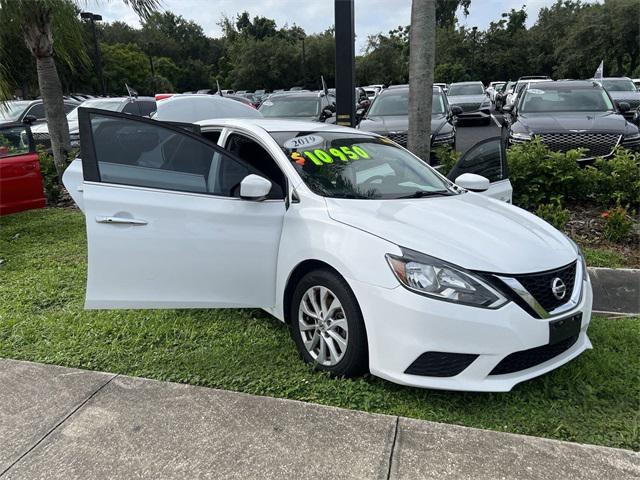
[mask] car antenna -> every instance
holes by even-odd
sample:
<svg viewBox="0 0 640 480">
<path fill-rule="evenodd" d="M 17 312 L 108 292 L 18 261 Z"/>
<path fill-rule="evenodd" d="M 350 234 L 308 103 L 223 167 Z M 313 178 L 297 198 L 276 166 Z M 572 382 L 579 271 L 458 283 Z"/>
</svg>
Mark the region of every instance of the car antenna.
<svg viewBox="0 0 640 480">
<path fill-rule="evenodd" d="M 217 94 L 222 97 L 223 95 L 222 91 L 220 87 L 219 82 L 220 81 L 216 80 L 217 90 Z"/>
<path fill-rule="evenodd" d="M 138 96 L 138 92 L 132 88 L 127 85 L 129 84 L 125 83 L 126 90 L 127 90 L 130 101 L 134 101 L 135 98 L 136 100 Z"/>
<path fill-rule="evenodd" d="M 323 75 L 321 75 L 321 79 L 322 87 L 324 95 L 324 96 L 328 96 L 328 90 L 326 82 Z"/>
</svg>

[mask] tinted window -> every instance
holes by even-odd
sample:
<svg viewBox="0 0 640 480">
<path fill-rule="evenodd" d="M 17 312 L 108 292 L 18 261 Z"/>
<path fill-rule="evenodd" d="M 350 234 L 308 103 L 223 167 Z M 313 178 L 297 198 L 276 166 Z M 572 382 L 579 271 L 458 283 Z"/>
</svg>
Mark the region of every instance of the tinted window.
<svg viewBox="0 0 640 480">
<path fill-rule="evenodd" d="M 138 105 L 140 110 L 140 115 L 148 117 L 154 112 L 156 111 L 156 103 L 155 101 L 151 101 L 141 100 L 143 101 L 138 101 Z"/>
<path fill-rule="evenodd" d="M 65 103 L 64 106 L 65 114 L 67 114 L 73 110 L 78 106 L 77 104 L 67 103 Z"/>
<path fill-rule="evenodd" d="M 282 97 L 273 97 L 263 102 L 259 109 L 260 113 L 266 117 L 313 117 L 319 115 L 320 111 L 320 103 L 318 98 L 302 96 L 291 96 Z"/>
<path fill-rule="evenodd" d="M 247 166 L 214 147 L 180 132 L 176 132 L 161 125 L 120 118 L 112 118 L 93 113 L 90 117 L 95 152 L 100 177 L 102 182 L 199 193 L 207 193 L 224 196 L 239 196 L 239 182 L 250 172 Z"/>
<path fill-rule="evenodd" d="M 448 94 L 449 96 L 468 95 L 480 95 L 484 94 L 484 87 L 480 84 L 464 84 L 466 85 L 458 84 L 459 85 L 453 84 L 449 87 Z"/>
<path fill-rule="evenodd" d="M 636 88 L 633 82 L 629 79 L 602 79 L 602 85 L 609 91 L 622 91 L 635 92 Z"/>
<path fill-rule="evenodd" d="M 39 103 L 31 107 L 26 113 L 26 115 L 32 115 L 36 117 L 38 119 L 44 119 L 45 117 L 45 112 L 43 103 Z"/>
<path fill-rule="evenodd" d="M 383 93 L 376 98 L 366 116 L 404 116 L 408 115 L 408 105 L 409 89 L 396 92 Z M 438 92 L 434 92 L 432 103 L 432 114 L 441 114 L 445 112 L 444 94 L 439 89 Z"/>
<path fill-rule="evenodd" d="M 9 156 L 25 154 L 30 151 L 29 141 L 25 127 L 21 126 L 10 127 L 0 128 L 0 158 Z"/>
<path fill-rule="evenodd" d="M 605 111 L 609 111 L 613 110 L 613 104 L 603 88 L 596 87 L 586 87 L 559 86 L 545 85 L 543 86 L 532 84 L 524 93 L 520 106 L 520 112 L 525 113 L 540 112 Z"/>
<path fill-rule="evenodd" d="M 140 115 L 140 110 L 137 101 L 130 101 L 125 104 L 122 110 L 123 113 L 127 113 L 135 115 Z"/>
<path fill-rule="evenodd" d="M 507 178 L 506 173 L 506 169 L 503 163 L 503 157 L 502 142 L 498 139 L 494 139 L 474 146 L 465 154 L 448 175 L 448 177 L 452 180 L 465 173 L 472 173 L 486 177 L 491 182 L 499 181 Z"/>
</svg>

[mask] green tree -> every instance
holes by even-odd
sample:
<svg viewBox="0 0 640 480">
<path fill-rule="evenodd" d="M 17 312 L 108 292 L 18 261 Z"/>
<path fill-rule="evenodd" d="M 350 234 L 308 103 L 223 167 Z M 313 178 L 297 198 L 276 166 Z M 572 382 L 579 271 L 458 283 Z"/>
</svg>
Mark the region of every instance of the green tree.
<svg viewBox="0 0 640 480">
<path fill-rule="evenodd" d="M 137 45 L 129 44 L 117 44 L 111 45 L 105 44 L 101 44 L 103 60 L 103 70 L 108 92 L 120 94 L 127 94 L 126 84 L 142 93 L 153 93 L 145 90 L 151 73 L 149 60 L 147 56 Z"/>
<path fill-rule="evenodd" d="M 78 7 L 73 0 L 0 0 L 0 24 L 7 29 L 11 25 L 20 29 L 26 45 L 36 61 L 39 88 L 43 101 L 51 139 L 55 165 L 60 178 L 66 163 L 66 153 L 69 143 L 69 134 L 63 100 L 63 93 L 54 55 L 54 39 L 56 55 L 71 64 L 72 57 L 83 57 L 81 30 L 78 18 Z M 142 17 L 148 16 L 158 5 L 158 0 L 122 0 L 125 4 L 129 5 Z M 0 93 L 4 98 L 8 98 L 6 72 L 0 71 L 3 79 L 0 85 L 5 86 Z"/>
</svg>

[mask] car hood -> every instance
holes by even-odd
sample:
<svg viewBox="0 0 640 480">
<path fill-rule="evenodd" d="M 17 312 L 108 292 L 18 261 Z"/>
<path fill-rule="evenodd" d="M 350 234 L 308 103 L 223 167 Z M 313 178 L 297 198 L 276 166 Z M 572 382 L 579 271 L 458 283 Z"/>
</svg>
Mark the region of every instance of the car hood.
<svg viewBox="0 0 640 480">
<path fill-rule="evenodd" d="M 390 132 L 403 131 L 401 132 L 408 131 L 408 116 L 404 115 L 400 116 L 377 116 L 367 117 L 362 120 L 358 126 L 361 130 L 383 134 Z M 434 134 L 440 130 L 447 121 L 446 115 L 437 114 L 432 116 L 431 123 L 431 133 Z"/>
<path fill-rule="evenodd" d="M 522 128 L 529 133 L 537 134 L 553 132 L 554 133 L 570 132 L 573 130 L 582 130 L 603 132 L 622 133 L 626 131 L 626 121 L 623 116 L 613 112 L 571 112 L 553 113 L 546 112 L 542 113 L 522 113 L 518 114 L 518 122 Z M 516 127 L 514 130 L 521 130 Z"/>
<path fill-rule="evenodd" d="M 446 261 L 471 270 L 499 273 L 521 274 L 549 270 L 566 265 L 576 259 L 575 248 L 564 235 L 539 218 L 517 207 L 475 193 L 465 193 L 456 196 L 393 200 L 356 200 L 327 198 L 327 209 L 332 219 L 370 233 L 396 244 Z"/>
<path fill-rule="evenodd" d="M 448 100 L 451 105 L 470 103 L 481 103 L 488 98 L 484 94 L 482 95 L 461 95 L 453 96 L 449 95 Z"/>
<path fill-rule="evenodd" d="M 46 122 L 41 124 L 33 126 L 31 129 L 33 134 L 40 133 L 48 133 L 48 125 Z M 79 132 L 79 123 L 76 121 L 68 121 L 69 131 L 70 134 L 77 133 Z"/>
<path fill-rule="evenodd" d="M 613 100 L 617 101 L 617 102 L 621 101 L 630 100 L 640 100 L 640 92 L 624 91 L 612 91 L 614 92 L 609 92 L 609 94 Z"/>
</svg>

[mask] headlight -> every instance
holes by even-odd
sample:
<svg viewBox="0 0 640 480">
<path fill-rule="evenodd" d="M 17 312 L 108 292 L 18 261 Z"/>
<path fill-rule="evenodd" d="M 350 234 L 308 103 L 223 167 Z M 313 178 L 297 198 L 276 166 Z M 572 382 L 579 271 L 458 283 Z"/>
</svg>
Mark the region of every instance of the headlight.
<svg viewBox="0 0 640 480">
<path fill-rule="evenodd" d="M 479 278 L 469 272 L 432 257 L 414 252 L 403 250 L 403 256 L 387 254 L 386 258 L 393 272 L 402 285 L 415 292 L 433 298 L 445 301 L 478 307 L 494 309 L 498 308 L 505 304 L 508 300 L 496 290 Z"/>
<path fill-rule="evenodd" d="M 490 106 L 490 99 L 486 99 L 481 103 L 480 108 L 489 108 Z"/>
<path fill-rule="evenodd" d="M 449 143 L 453 142 L 453 141 L 455 137 L 455 130 L 454 132 L 453 130 L 445 133 L 440 133 L 436 135 L 433 137 L 433 141 L 434 145 L 438 144 Z"/>
<path fill-rule="evenodd" d="M 578 256 L 578 261 L 582 267 L 582 280 L 587 282 L 588 276 L 587 267 L 584 255 L 579 245 L 573 240 L 565 234 L 565 236 L 573 246 Z"/>
<path fill-rule="evenodd" d="M 639 132 L 628 135 L 626 135 L 624 136 L 622 141 L 625 142 L 634 142 L 640 141 L 640 132 Z"/>
<path fill-rule="evenodd" d="M 532 138 L 530 134 L 525 133 L 511 132 L 509 136 L 512 142 L 516 143 L 521 142 L 529 141 Z"/>
</svg>

